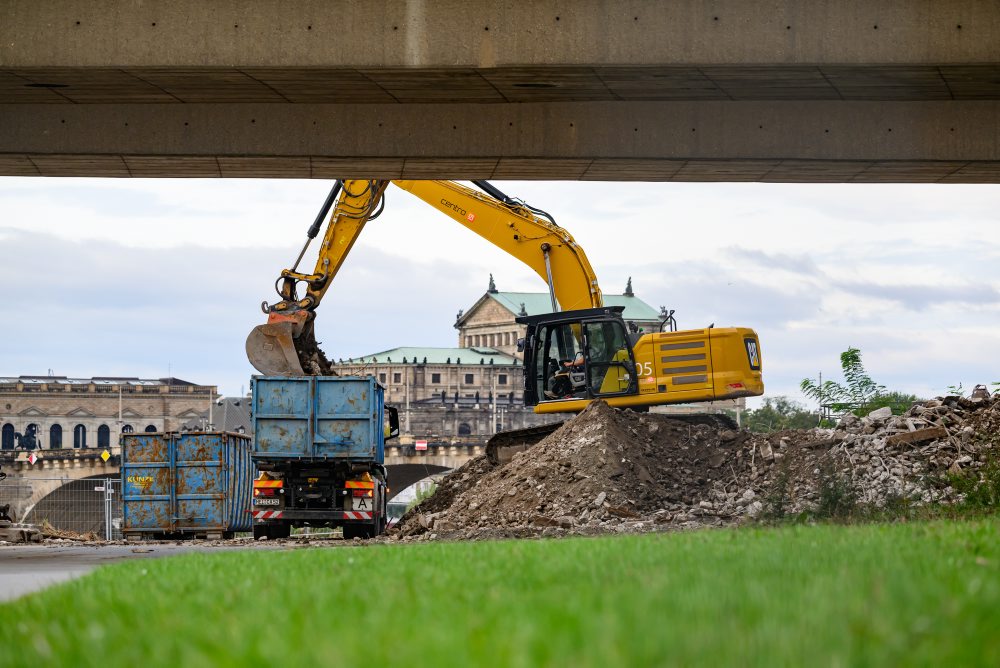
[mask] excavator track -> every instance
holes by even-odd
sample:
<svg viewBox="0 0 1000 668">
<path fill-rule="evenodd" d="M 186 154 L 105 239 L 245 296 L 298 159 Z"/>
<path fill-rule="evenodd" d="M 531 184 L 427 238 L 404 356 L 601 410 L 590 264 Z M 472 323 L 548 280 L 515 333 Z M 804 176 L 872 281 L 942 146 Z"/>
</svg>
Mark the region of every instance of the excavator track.
<svg viewBox="0 0 1000 668">
<path fill-rule="evenodd" d="M 669 414 L 664 417 L 694 425 L 702 425 L 707 426 L 721 430 L 730 430 L 737 431 L 739 427 L 735 420 L 724 414 L 704 414 L 693 414 L 679 415 Z"/>
<path fill-rule="evenodd" d="M 540 441 L 563 425 L 565 421 L 556 422 L 538 426 L 500 432 L 491 437 L 486 445 L 486 454 L 489 461 L 495 466 L 503 465 L 510 462 L 516 453 L 526 450 Z"/>
</svg>

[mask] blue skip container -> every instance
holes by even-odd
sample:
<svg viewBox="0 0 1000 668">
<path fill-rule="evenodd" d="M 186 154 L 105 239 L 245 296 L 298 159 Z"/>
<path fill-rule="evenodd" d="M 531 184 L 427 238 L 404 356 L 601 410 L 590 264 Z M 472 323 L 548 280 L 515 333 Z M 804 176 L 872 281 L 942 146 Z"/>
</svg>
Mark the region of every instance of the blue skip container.
<svg viewBox="0 0 1000 668">
<path fill-rule="evenodd" d="M 236 531 L 250 531 L 252 524 L 250 509 L 254 468 L 251 456 L 251 438 L 238 434 L 214 432 L 124 433 L 120 441 L 122 446 L 123 534 L 127 540 L 138 540 L 145 536 L 160 537 L 182 536 L 212 538 L 230 537 Z"/>
</svg>

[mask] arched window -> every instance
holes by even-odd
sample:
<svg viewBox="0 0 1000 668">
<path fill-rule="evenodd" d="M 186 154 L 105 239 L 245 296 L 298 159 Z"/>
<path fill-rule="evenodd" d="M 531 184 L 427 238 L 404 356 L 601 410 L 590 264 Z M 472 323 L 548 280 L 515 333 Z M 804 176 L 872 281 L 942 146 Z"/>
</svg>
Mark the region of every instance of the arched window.
<svg viewBox="0 0 1000 668">
<path fill-rule="evenodd" d="M 106 425 L 102 424 L 98 429 L 97 434 L 97 448 L 106 448 L 110 447 L 110 428 Z"/>
<path fill-rule="evenodd" d="M 144 431 L 147 433 L 154 433 L 158 431 L 157 427 L 154 425 L 150 424 L 145 427 Z"/>
<path fill-rule="evenodd" d="M 134 427 L 130 424 L 126 424 L 122 426 L 121 432 L 124 434 L 130 434 L 134 432 Z"/>
<path fill-rule="evenodd" d="M 13 425 L 9 423 L 3 425 L 2 430 L 0 433 L 0 446 L 4 450 L 13 450 L 15 447 L 15 430 Z"/>
<path fill-rule="evenodd" d="M 50 427 L 49 444 L 49 449 L 58 449 L 62 447 L 62 427 L 58 424 L 54 424 Z"/>
<path fill-rule="evenodd" d="M 471 426 L 466 423 L 460 423 L 458 429 L 458 436 L 467 436 L 471 435 L 472 431 Z"/>
<path fill-rule="evenodd" d="M 86 426 L 79 424 L 74 427 L 74 448 L 87 448 L 86 437 Z"/>
</svg>

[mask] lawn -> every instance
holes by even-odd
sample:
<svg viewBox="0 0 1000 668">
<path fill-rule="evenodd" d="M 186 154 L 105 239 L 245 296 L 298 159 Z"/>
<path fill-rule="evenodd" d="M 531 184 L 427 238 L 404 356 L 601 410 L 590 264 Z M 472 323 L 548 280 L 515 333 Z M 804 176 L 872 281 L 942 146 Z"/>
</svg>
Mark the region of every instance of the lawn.
<svg viewBox="0 0 1000 668">
<path fill-rule="evenodd" d="M 857 526 L 799 526 L 587 539 L 401 545 L 191 554 L 170 559 L 134 561 L 103 568 L 83 578 L 0 606 L 5 630 L 1 666 L 305 666 L 314 665 L 503 666 L 788 665 L 850 666 L 855 665 L 1000 666 L 1000 519 Z"/>
</svg>

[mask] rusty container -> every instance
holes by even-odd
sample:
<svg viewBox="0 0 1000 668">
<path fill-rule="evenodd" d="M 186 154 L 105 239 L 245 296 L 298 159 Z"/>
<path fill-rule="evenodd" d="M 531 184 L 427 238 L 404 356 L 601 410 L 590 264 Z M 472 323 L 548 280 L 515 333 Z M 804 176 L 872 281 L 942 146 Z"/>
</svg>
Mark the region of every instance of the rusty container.
<svg viewBox="0 0 1000 668">
<path fill-rule="evenodd" d="M 252 523 L 250 509 L 254 469 L 251 454 L 251 438 L 239 434 L 215 432 L 125 433 L 121 437 L 122 453 L 123 533 L 127 539 L 141 538 L 145 535 L 168 536 L 181 534 L 210 538 L 227 537 L 236 531 L 250 531 Z"/>
<path fill-rule="evenodd" d="M 367 376 L 308 376 L 288 377 L 256 376 L 252 378 L 254 445 L 254 457 L 258 462 L 284 460 L 384 462 L 384 419 L 383 388 L 374 378 Z"/>
</svg>

